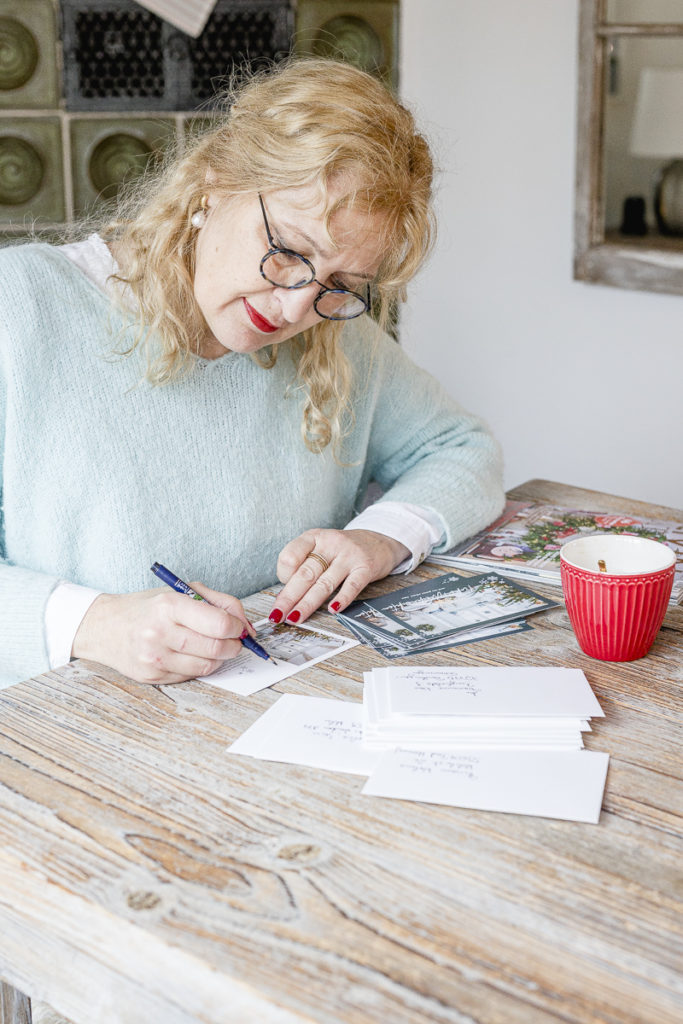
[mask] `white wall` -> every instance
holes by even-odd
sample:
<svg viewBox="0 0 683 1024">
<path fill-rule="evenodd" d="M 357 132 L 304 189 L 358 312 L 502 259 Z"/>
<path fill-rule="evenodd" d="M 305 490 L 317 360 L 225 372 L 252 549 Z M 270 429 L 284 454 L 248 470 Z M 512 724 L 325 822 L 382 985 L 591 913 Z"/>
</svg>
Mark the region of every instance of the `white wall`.
<svg viewBox="0 0 683 1024">
<path fill-rule="evenodd" d="M 484 417 L 504 446 L 508 487 L 538 476 L 683 508 L 683 298 L 579 283 L 572 279 L 575 144 L 577 0 L 401 0 L 401 93 L 426 127 L 442 169 L 439 198 L 440 238 L 434 257 L 412 286 L 402 321 L 401 341 L 414 360 L 436 374 L 461 403 Z"/>
</svg>

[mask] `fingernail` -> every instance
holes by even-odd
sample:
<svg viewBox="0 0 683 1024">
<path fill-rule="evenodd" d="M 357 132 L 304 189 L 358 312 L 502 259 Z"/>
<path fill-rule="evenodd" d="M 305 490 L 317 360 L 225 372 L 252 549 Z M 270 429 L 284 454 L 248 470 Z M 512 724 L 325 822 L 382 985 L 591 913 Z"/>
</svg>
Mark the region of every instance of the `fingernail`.
<svg viewBox="0 0 683 1024">
<path fill-rule="evenodd" d="M 275 607 L 269 615 L 269 620 L 277 624 L 282 620 L 283 614 L 281 610 Z"/>
<path fill-rule="evenodd" d="M 336 601 L 332 603 L 331 603 L 330 607 L 333 612 L 338 612 L 340 608 L 340 602 Z"/>
<path fill-rule="evenodd" d="M 300 611 L 296 610 L 290 613 L 287 617 L 288 621 L 295 623 L 299 621 L 301 615 Z"/>
<path fill-rule="evenodd" d="M 246 627 L 241 634 L 239 638 L 240 640 L 244 640 L 249 634 L 248 630 Z"/>
</svg>

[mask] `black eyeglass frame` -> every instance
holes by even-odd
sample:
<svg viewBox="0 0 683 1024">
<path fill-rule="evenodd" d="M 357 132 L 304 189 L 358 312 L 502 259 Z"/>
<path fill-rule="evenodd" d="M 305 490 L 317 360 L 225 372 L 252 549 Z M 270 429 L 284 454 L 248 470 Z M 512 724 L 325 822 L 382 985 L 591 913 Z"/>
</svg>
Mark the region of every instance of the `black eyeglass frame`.
<svg viewBox="0 0 683 1024">
<path fill-rule="evenodd" d="M 301 254 L 291 249 L 278 246 L 271 233 L 262 197 L 258 192 L 258 197 L 261 208 L 270 249 L 265 254 L 260 261 L 259 268 L 261 276 L 270 284 L 289 290 L 294 290 L 305 287 L 314 282 L 320 285 L 321 290 L 316 297 L 313 304 L 317 314 L 325 319 L 334 320 L 350 320 L 362 315 L 370 309 L 370 284 L 367 285 L 367 298 L 349 289 L 341 288 L 330 288 L 326 286 L 315 277 L 315 269 L 311 261 Z M 310 279 L 293 285 L 284 285 L 270 279 L 264 271 L 264 265 L 269 258 L 279 254 L 295 257 L 310 271 Z M 364 308 L 357 313 L 346 316 L 334 316 L 323 313 L 318 308 L 318 304 L 322 297 L 328 293 L 352 296 L 363 303 Z"/>
</svg>

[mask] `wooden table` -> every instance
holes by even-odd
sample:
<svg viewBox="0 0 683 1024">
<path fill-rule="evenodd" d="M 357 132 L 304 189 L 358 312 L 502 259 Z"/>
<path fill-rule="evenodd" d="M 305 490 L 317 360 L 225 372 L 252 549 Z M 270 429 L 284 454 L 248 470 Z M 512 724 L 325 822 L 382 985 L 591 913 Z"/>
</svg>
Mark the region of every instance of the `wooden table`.
<svg viewBox="0 0 683 1024">
<path fill-rule="evenodd" d="M 564 665 L 583 668 L 606 714 L 587 738 L 587 746 L 612 755 L 600 823 L 593 825 L 362 797 L 363 778 L 227 755 L 226 747 L 278 697 L 273 689 L 240 699 L 197 682 L 157 688 L 138 685 L 96 665 L 78 662 L 0 693 L 0 963 L 6 1020 L 26 1019 L 31 1010 L 19 992 L 49 1003 L 79 1024 L 293 1024 L 302 1022 L 396 1024 L 539 1024 L 547 1022 L 662 1024 L 682 1020 L 680 902 L 683 889 L 679 714 L 683 676 L 683 608 L 671 610 L 651 653 L 642 661 L 619 665 L 593 661 L 579 652 L 563 608 L 535 617 L 532 632 L 453 649 L 421 659 L 421 663 Z M 361 699 L 363 670 L 382 661 L 372 650 L 361 646 L 285 681 L 275 691 Z M 683 520 L 682 513 L 534 480 L 511 494 L 586 508 L 634 511 Z M 269 610 L 273 600 L 263 595 L 246 604 L 254 616 Z M 422 567 L 418 576 L 444 571 Z"/>
</svg>

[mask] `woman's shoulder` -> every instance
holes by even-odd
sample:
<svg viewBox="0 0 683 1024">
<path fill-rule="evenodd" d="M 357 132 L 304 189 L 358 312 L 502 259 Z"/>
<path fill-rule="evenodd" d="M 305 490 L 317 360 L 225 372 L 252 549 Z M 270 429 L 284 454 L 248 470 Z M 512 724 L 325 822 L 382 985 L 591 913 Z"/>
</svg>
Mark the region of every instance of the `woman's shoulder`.
<svg viewBox="0 0 683 1024">
<path fill-rule="evenodd" d="M 3 363 L 12 358 L 23 363 L 38 352 L 49 351 L 53 353 L 69 346 L 62 344 L 68 339 L 71 344 L 77 336 L 95 341 L 102 336 L 98 328 L 108 314 L 109 302 L 73 263 L 60 253 L 58 247 L 42 241 L 10 245 L 0 249 L 0 346 Z"/>
<path fill-rule="evenodd" d="M 345 326 L 342 338 L 342 349 L 347 357 L 355 367 L 368 371 L 374 365 L 376 369 L 388 363 L 392 363 L 401 351 L 398 342 L 383 330 L 369 314 L 365 314 L 348 322 Z"/>
<path fill-rule="evenodd" d="M 59 246 L 44 242 L 28 242 L 0 247 L 0 295 L 4 310 L 23 309 L 25 316 L 32 310 L 37 311 L 51 309 L 72 310 L 80 304 L 91 303 L 94 286 L 77 266 L 61 252 Z"/>
<path fill-rule="evenodd" d="M 430 377 L 409 356 L 396 338 L 383 331 L 370 315 L 366 314 L 348 323 L 345 327 L 342 344 L 344 353 L 351 364 L 356 380 L 361 383 L 374 379 L 397 384 L 403 380 L 409 384 L 411 379 Z"/>
<path fill-rule="evenodd" d="M 50 243 L 40 242 L 29 242 L 18 244 L 13 243 L 0 247 L 0 286 L 6 291 L 25 291 L 29 293 L 37 288 L 42 291 L 53 282 L 59 287 L 65 276 L 70 276 L 72 272 L 70 263 L 59 253 L 58 248 Z"/>
<path fill-rule="evenodd" d="M 10 270 L 15 267 L 20 268 L 37 265 L 44 266 L 51 263 L 57 265 L 62 262 L 58 252 L 58 247 L 50 243 L 37 241 L 30 242 L 9 242 L 0 246 L 0 261 L 3 267 Z"/>
<path fill-rule="evenodd" d="M 352 347 L 360 345 L 364 347 L 371 345 L 382 345 L 392 340 L 386 332 L 381 329 L 378 324 L 368 312 L 360 316 L 347 321 L 344 325 L 344 330 L 342 336 L 344 347 Z"/>
</svg>

